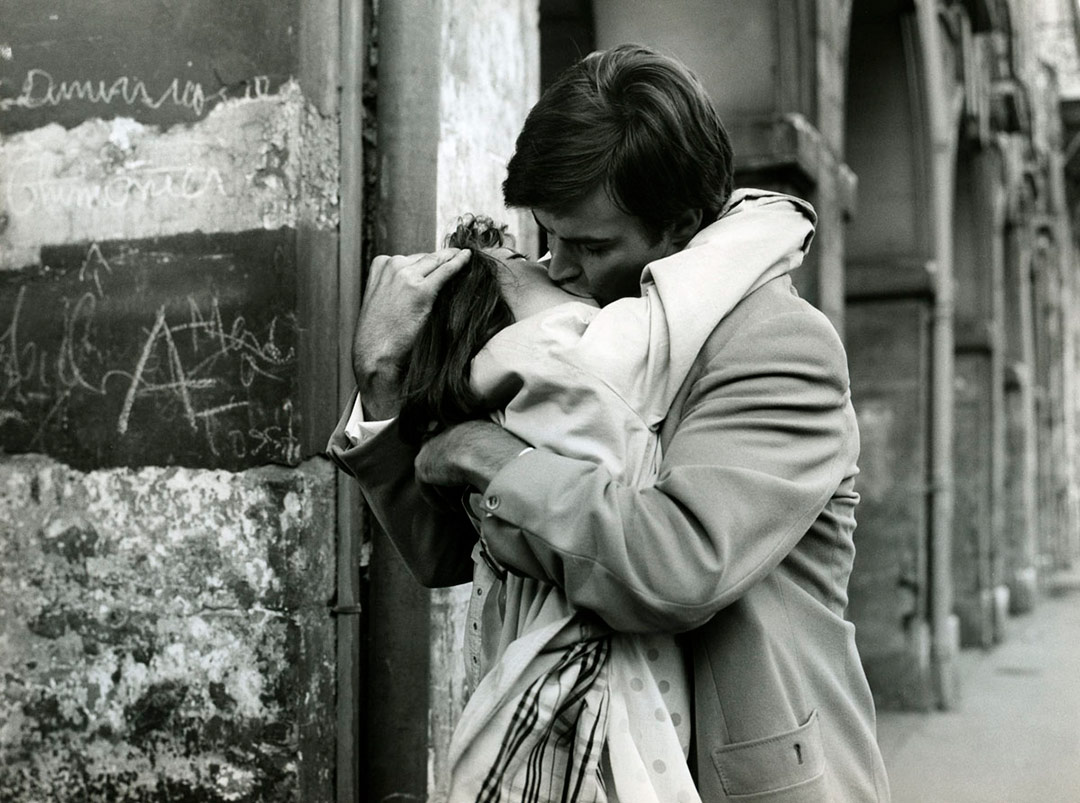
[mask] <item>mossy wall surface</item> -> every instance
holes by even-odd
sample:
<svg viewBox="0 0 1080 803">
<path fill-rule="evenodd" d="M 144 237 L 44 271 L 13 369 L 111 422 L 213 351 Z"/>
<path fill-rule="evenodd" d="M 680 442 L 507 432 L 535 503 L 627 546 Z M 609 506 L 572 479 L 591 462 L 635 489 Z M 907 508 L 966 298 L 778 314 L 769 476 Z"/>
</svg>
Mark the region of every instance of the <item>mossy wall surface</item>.
<svg viewBox="0 0 1080 803">
<path fill-rule="evenodd" d="M 240 473 L 172 468 L 115 469 L 82 473 L 40 456 L 0 460 L 0 800 L 70 800 L 273 801 L 326 799 L 331 793 L 334 721 L 333 630 L 328 604 L 333 588 L 333 474 L 322 459 L 293 468 L 265 467 Z"/>
</svg>

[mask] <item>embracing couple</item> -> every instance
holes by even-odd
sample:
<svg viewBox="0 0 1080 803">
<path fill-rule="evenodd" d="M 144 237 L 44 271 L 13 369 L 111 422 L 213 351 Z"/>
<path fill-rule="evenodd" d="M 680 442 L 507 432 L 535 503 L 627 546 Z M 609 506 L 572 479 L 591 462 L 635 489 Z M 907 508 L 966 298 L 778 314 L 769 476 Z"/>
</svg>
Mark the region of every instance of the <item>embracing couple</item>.
<svg viewBox="0 0 1080 803">
<path fill-rule="evenodd" d="M 814 234 L 815 211 L 799 198 L 733 187 L 731 145 L 718 115 L 697 79 L 679 62 L 638 45 L 592 53 L 563 74 L 544 93 L 525 121 L 503 187 L 506 206 L 529 209 L 547 236 L 549 255 L 536 263 L 515 252 L 505 228 L 483 216 L 465 215 L 441 252 L 373 260 L 353 347 L 358 394 L 330 440 L 329 454 L 357 480 L 370 507 L 419 582 L 431 587 L 473 582 L 464 649 L 472 693 L 452 740 L 451 801 L 887 801 L 888 785 L 876 739 L 873 703 L 845 612 L 854 545 L 858 436 L 842 342 L 825 317 L 795 294 L 788 273 L 800 264 Z"/>
</svg>

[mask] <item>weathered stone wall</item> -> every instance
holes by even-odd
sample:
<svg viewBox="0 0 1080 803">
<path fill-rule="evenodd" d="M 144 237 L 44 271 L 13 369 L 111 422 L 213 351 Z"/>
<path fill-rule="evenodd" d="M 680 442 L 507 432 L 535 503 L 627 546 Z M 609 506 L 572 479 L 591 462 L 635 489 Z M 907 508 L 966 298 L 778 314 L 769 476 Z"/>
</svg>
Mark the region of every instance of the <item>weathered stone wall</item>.
<svg viewBox="0 0 1080 803">
<path fill-rule="evenodd" d="M 235 473 L 169 468 L 116 469 L 81 473 L 41 456 L 9 457 L 0 466 L 0 800 L 317 800 L 331 781 L 332 712 L 318 702 L 333 700 L 333 630 L 326 611 L 333 580 L 332 476 L 330 466 L 320 459 L 294 469 L 270 467 Z"/>
<path fill-rule="evenodd" d="M 333 798 L 335 701 L 334 665 L 335 474 L 317 453 L 327 434 L 325 406 L 334 406 L 336 355 L 335 320 L 320 300 L 336 293 L 339 161 L 336 79 L 337 6 L 318 0 L 162 3 L 132 0 L 87 6 L 70 0 L 16 1 L 5 7 L 0 45 L 0 293 L 0 800 L 319 801 Z"/>
<path fill-rule="evenodd" d="M 441 79 L 440 94 L 436 224 L 440 237 L 453 229 L 456 218 L 466 212 L 489 215 L 505 223 L 517 239 L 518 251 L 536 255 L 536 226 L 527 210 L 507 210 L 502 202 L 501 188 L 515 139 L 538 93 L 539 73 L 536 37 L 536 4 L 524 2 L 493 3 L 488 0 L 457 0 L 444 11 L 440 45 Z M 515 43 L 509 48 L 494 43 Z"/>
</svg>

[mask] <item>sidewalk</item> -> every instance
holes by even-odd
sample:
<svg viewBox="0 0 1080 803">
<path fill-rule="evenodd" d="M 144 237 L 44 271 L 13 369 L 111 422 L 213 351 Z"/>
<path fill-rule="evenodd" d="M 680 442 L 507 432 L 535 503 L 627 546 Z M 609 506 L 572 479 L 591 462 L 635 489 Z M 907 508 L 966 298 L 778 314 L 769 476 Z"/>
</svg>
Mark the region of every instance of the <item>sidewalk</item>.
<svg viewBox="0 0 1080 803">
<path fill-rule="evenodd" d="M 960 702 L 955 711 L 924 714 L 879 712 L 878 731 L 895 803 L 1080 803 L 1080 574 L 1061 577 L 1049 592 L 1038 599 L 1033 613 L 1010 619 L 1005 642 L 989 651 L 963 651 L 960 660 Z"/>
</svg>

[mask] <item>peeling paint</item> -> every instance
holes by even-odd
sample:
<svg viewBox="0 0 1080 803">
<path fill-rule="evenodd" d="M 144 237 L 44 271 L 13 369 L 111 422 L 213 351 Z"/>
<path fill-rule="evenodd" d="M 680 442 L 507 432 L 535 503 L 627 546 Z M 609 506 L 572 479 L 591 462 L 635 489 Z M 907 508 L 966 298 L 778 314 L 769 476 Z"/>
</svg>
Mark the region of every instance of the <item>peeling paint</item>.
<svg viewBox="0 0 1080 803">
<path fill-rule="evenodd" d="M 120 469 L 82 473 L 37 455 L 0 459 L 0 800 L 46 799 L 239 801 L 299 799 L 300 741 L 328 742 L 333 720 L 333 627 L 327 608 L 333 584 L 333 470 L 321 459 L 294 469 L 272 466 L 239 473 L 171 468 Z M 331 750 L 302 757 L 309 763 L 331 762 Z M 331 777 L 308 768 L 307 777 Z"/>
<path fill-rule="evenodd" d="M 164 130 L 126 118 L 89 120 L 69 131 L 56 123 L 5 138 L 0 148 L 0 196 L 7 220 L 0 233 L 0 268 L 16 268 L 37 263 L 40 246 L 160 236 L 199 230 L 206 232 L 236 232 L 309 223 L 320 228 L 335 228 L 338 221 L 338 153 L 336 120 L 320 116 L 304 98 L 296 82 L 291 80 L 276 94 L 223 101 L 198 122 Z"/>
<path fill-rule="evenodd" d="M 303 108 L 300 131 L 301 153 L 300 164 L 299 221 L 321 230 L 335 230 L 339 225 L 340 199 L 339 195 L 340 177 L 340 129 L 336 118 L 329 118 L 320 114 L 314 104 L 306 103 Z"/>
</svg>

